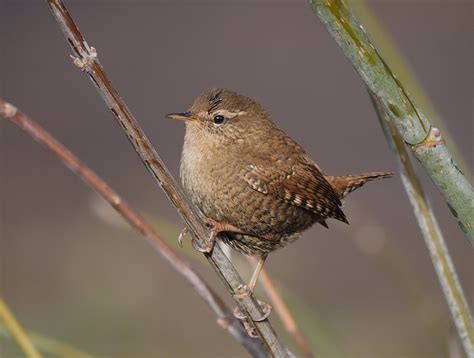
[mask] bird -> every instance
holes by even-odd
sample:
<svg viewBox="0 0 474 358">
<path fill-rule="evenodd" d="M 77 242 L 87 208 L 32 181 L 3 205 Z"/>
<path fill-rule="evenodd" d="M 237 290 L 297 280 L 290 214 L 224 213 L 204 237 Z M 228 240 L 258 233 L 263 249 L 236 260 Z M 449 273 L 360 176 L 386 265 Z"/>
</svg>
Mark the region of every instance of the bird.
<svg viewBox="0 0 474 358">
<path fill-rule="evenodd" d="M 326 174 L 293 139 L 276 125 L 264 107 L 250 98 L 227 89 L 211 88 L 198 96 L 188 111 L 167 114 L 166 118 L 185 121 L 185 133 L 180 164 L 180 175 L 183 188 L 193 204 L 198 210 L 211 230 L 211 236 L 205 245 L 197 246 L 200 251 L 210 252 L 219 233 L 226 233 L 220 236 L 223 242 L 242 254 L 258 257 L 258 263 L 248 285 L 249 291 L 253 293 L 268 254 L 297 240 L 304 231 L 316 223 L 328 228 L 327 219 L 334 219 L 349 223 L 342 209 L 342 201 L 349 193 L 373 180 L 392 177 L 393 172 L 373 172 L 357 175 L 334 176 Z"/>
</svg>

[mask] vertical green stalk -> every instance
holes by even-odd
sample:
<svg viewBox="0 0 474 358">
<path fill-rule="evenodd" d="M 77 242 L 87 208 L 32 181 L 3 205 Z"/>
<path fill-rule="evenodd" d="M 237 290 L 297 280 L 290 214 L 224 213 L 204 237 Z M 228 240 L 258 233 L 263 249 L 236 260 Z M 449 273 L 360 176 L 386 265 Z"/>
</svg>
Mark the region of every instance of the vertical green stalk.
<svg viewBox="0 0 474 358">
<path fill-rule="evenodd" d="M 413 208 L 427 246 L 442 288 L 466 353 L 469 358 L 474 357 L 474 331 L 472 317 L 449 253 L 436 219 L 428 202 L 399 132 L 390 119 L 382 104 L 373 93 L 369 91 L 373 104 L 390 145 L 398 160 L 402 180 Z"/>
<path fill-rule="evenodd" d="M 391 35 L 386 30 L 373 11 L 367 3 L 369 0 L 347 0 L 348 6 L 359 21 L 364 24 L 364 27 L 370 35 L 372 42 L 377 45 L 377 49 L 383 54 L 390 67 L 404 85 L 418 106 L 429 119 L 431 123 L 442 131 L 449 150 L 460 165 L 461 169 L 468 178 L 472 178 L 472 174 L 466 161 L 461 154 L 459 149 L 442 120 L 442 118 L 419 81 L 416 77 L 408 62 L 400 52 Z"/>
<path fill-rule="evenodd" d="M 398 130 L 405 142 L 428 173 L 444 197 L 452 213 L 456 218 L 461 229 L 474 246 L 474 190 L 456 163 L 445 145 L 440 131 L 434 127 L 417 107 L 402 85 L 393 74 L 390 69 L 368 38 L 364 30 L 341 0 L 308 0 L 315 13 L 320 19 L 334 38 L 360 75 L 367 86 L 374 95 Z"/>
</svg>

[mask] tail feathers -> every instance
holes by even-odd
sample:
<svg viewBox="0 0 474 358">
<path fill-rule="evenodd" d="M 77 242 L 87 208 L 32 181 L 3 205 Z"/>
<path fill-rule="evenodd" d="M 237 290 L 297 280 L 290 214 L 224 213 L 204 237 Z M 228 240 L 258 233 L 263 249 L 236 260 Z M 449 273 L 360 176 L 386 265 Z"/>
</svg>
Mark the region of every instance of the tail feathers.
<svg viewBox="0 0 474 358">
<path fill-rule="evenodd" d="M 329 227 L 326 221 L 327 220 L 322 220 L 318 221 L 318 223 L 327 229 L 329 229 Z"/>
<path fill-rule="evenodd" d="M 362 186 L 366 183 L 373 180 L 387 178 L 391 177 L 395 173 L 391 172 L 372 172 L 359 175 L 339 176 L 326 176 L 326 178 L 333 187 L 341 199 L 348 195 L 351 192 L 357 189 Z"/>
</svg>

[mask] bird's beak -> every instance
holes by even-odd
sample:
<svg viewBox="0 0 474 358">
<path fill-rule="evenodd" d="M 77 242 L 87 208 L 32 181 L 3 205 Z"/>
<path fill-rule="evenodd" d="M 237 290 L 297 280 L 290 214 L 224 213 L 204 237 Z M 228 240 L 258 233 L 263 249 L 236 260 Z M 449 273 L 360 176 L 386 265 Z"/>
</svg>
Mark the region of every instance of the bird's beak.
<svg viewBox="0 0 474 358">
<path fill-rule="evenodd" d="M 166 115 L 166 118 L 170 119 L 179 120 L 184 120 L 186 121 L 193 120 L 192 113 L 188 111 L 189 112 L 175 113 L 171 113 Z"/>
</svg>

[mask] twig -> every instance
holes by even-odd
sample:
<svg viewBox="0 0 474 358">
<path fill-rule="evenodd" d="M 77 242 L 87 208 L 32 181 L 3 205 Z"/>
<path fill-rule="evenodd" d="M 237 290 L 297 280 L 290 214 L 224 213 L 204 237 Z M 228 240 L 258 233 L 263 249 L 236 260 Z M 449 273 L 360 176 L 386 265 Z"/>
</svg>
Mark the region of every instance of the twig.
<svg viewBox="0 0 474 358">
<path fill-rule="evenodd" d="M 468 358 L 474 358 L 474 327 L 471 314 L 449 253 L 436 219 L 426 198 L 402 139 L 397 129 L 390 120 L 389 115 L 385 112 L 384 107 L 373 93 L 369 91 L 373 104 L 390 145 L 397 157 L 403 183 L 413 208 L 424 238 L 432 259 L 436 272 L 462 342 Z"/>
<path fill-rule="evenodd" d="M 287 305 L 273 281 L 265 268 L 263 268 L 260 274 L 260 281 L 266 293 L 270 299 L 273 307 L 282 321 L 283 325 L 303 354 L 303 356 L 309 358 L 314 356 L 310 346 L 306 340 L 306 339 L 300 330 Z M 249 257 L 249 260 L 255 267 L 259 261 L 254 257 Z"/>
<path fill-rule="evenodd" d="M 415 156 L 425 169 L 444 197 L 459 225 L 474 246 L 474 191 L 471 184 L 460 170 L 446 146 L 439 130 L 433 127 L 426 117 L 417 107 L 402 85 L 393 74 L 390 69 L 370 41 L 362 27 L 341 0 L 309 0 L 311 7 L 340 46 L 367 86 L 374 94 L 382 105 L 389 118 L 397 128 L 405 143 L 409 145 Z"/>
<path fill-rule="evenodd" d="M 44 130 L 12 105 L 0 100 L 0 114 L 18 126 L 51 151 L 73 172 L 100 195 L 136 229 L 143 234 L 147 240 L 181 276 L 185 278 L 199 295 L 210 307 L 217 316 L 219 324 L 224 328 L 255 357 L 265 357 L 265 351 L 258 340 L 250 338 L 242 326 L 241 322 L 237 320 L 219 297 L 210 287 L 191 267 L 187 261 L 183 259 L 167 244 L 159 236 L 130 206 L 99 177 L 60 143 Z"/>
<path fill-rule="evenodd" d="M 0 298 L 0 319 L 4 321 L 5 325 L 11 333 L 16 340 L 18 344 L 28 358 L 41 358 L 40 354 L 32 343 L 29 337 L 14 316 L 2 298 Z"/>
<path fill-rule="evenodd" d="M 67 344 L 60 342 L 52 338 L 44 336 L 38 333 L 33 332 L 28 329 L 27 333 L 31 341 L 36 348 L 40 351 L 46 354 L 59 357 L 76 358 L 93 358 L 93 356 Z M 6 327 L 6 326 L 0 323 L 0 335 L 4 336 L 7 338 L 14 338 L 12 334 Z"/>
<path fill-rule="evenodd" d="M 116 119 L 126 134 L 130 142 L 147 168 L 162 188 L 185 222 L 191 235 L 203 243 L 211 234 L 194 209 L 190 206 L 173 178 L 141 129 L 136 120 L 118 94 L 98 60 L 96 50 L 88 45 L 80 31 L 61 0 L 47 0 L 55 18 L 69 43 L 77 56 L 74 63 L 87 73 Z M 229 260 L 223 253 L 217 244 L 211 254 L 204 254 L 224 283 L 241 310 L 248 318 L 249 324 L 253 325 L 265 344 L 269 352 L 275 356 L 286 357 L 287 352 L 267 319 L 254 322 L 251 317 L 262 317 L 263 312 L 253 295 L 243 294 L 246 290 L 244 282 Z"/>
</svg>

